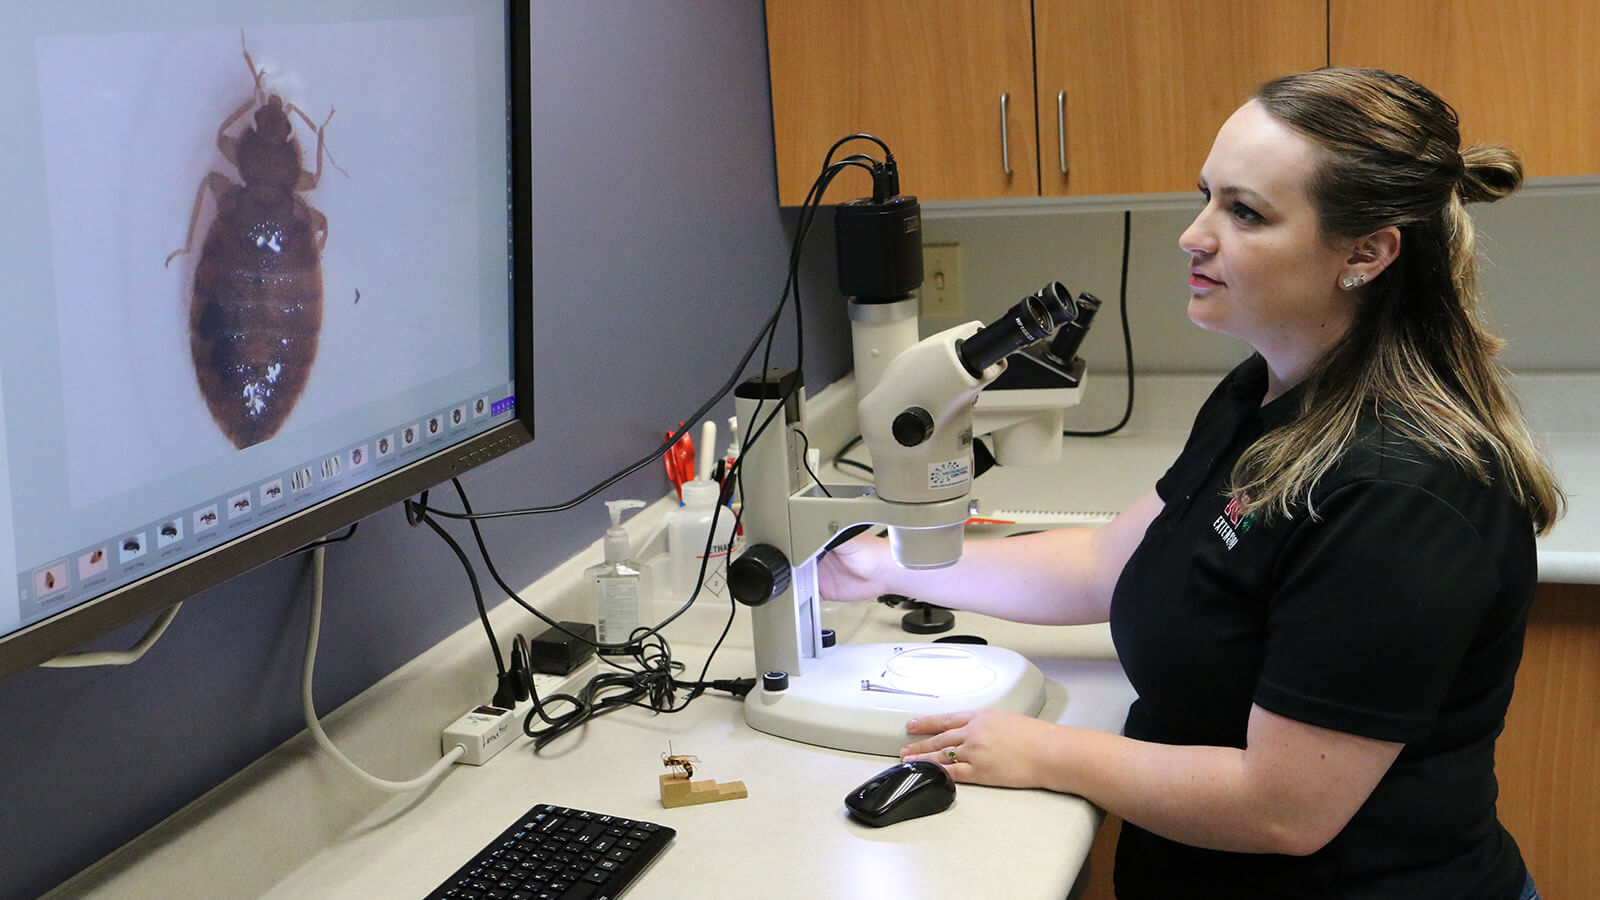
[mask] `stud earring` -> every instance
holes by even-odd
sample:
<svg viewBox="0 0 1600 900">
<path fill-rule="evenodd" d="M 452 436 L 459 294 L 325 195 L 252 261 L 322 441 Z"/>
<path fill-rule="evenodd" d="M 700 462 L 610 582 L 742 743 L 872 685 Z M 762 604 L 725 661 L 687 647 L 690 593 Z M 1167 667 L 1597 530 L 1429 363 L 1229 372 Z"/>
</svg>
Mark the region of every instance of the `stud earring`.
<svg viewBox="0 0 1600 900">
<path fill-rule="evenodd" d="M 1352 290 L 1365 284 L 1366 280 L 1365 274 L 1356 274 L 1345 276 L 1341 281 L 1341 286 L 1346 290 Z"/>
</svg>

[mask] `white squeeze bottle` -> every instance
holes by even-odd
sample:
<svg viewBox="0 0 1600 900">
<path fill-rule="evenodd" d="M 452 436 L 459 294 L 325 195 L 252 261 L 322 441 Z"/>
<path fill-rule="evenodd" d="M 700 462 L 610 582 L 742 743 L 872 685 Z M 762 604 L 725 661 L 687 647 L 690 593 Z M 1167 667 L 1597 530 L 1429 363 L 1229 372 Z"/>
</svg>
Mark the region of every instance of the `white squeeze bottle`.
<svg viewBox="0 0 1600 900">
<path fill-rule="evenodd" d="M 672 601 L 679 605 L 685 602 L 694 591 L 701 572 L 702 558 L 706 553 L 707 541 L 721 491 L 720 485 L 710 479 L 697 479 L 681 485 L 683 505 L 667 515 L 668 550 L 671 561 Z M 705 579 L 695 603 L 727 603 L 726 566 L 734 538 L 734 514 L 724 506 L 716 516 L 717 535 L 710 547 L 710 558 L 705 567 Z"/>
<path fill-rule="evenodd" d="M 624 643 L 640 624 L 641 573 L 639 564 L 629 557 L 630 545 L 628 534 L 621 524 L 623 513 L 628 510 L 643 508 L 645 504 L 639 500 L 615 500 L 606 502 L 612 524 L 603 538 L 604 562 L 587 568 L 584 576 L 588 583 L 598 640 L 603 643 Z"/>
</svg>

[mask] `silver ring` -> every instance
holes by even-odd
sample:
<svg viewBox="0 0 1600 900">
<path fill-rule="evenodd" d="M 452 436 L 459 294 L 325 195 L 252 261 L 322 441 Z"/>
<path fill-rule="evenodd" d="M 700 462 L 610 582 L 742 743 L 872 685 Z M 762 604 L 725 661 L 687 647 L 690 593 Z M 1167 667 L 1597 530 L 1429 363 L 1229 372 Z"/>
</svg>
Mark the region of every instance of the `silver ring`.
<svg viewBox="0 0 1600 900">
<path fill-rule="evenodd" d="M 951 764 L 959 762 L 956 748 L 953 746 L 946 748 L 945 752 L 948 759 Z"/>
</svg>

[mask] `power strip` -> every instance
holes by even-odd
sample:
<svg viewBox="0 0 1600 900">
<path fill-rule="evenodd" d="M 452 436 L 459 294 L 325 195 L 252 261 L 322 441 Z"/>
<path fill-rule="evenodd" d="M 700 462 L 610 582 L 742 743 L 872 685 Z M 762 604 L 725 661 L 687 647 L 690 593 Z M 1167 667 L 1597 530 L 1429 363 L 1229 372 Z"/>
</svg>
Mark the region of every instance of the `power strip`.
<svg viewBox="0 0 1600 900">
<path fill-rule="evenodd" d="M 542 698 L 561 693 L 576 693 L 586 683 L 598 673 L 601 664 L 597 655 L 591 655 L 570 672 L 561 675 L 534 673 L 532 677 L 533 686 L 538 696 Z M 517 703 L 517 714 L 523 718 L 532 707 L 532 698 Z"/>
<path fill-rule="evenodd" d="M 482 765 L 513 743 L 520 734 L 521 724 L 533 707 L 532 698 L 517 703 L 513 711 L 485 704 L 470 710 L 441 732 L 441 754 L 446 754 L 459 745 L 465 752 L 455 761 L 469 765 Z M 574 693 L 598 672 L 599 660 L 592 656 L 574 670 L 564 675 L 534 674 L 532 679 L 536 694 L 542 698 L 561 693 Z"/>
</svg>

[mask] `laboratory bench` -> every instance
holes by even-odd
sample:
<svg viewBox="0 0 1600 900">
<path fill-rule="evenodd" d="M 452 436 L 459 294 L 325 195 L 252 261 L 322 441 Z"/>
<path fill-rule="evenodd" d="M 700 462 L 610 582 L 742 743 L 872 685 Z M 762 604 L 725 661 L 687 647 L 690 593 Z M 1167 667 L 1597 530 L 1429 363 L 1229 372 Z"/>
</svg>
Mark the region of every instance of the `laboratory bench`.
<svg viewBox="0 0 1600 900">
<path fill-rule="evenodd" d="M 998 884 L 1011 897 L 1063 898 L 1072 887 L 1101 817 L 1082 799 L 1061 794 L 960 785 L 954 806 L 942 813 L 874 830 L 847 817 L 844 796 L 896 760 L 817 747 L 768 736 L 744 725 L 742 701 L 709 692 L 673 715 L 630 709 L 604 716 L 537 752 L 523 736 L 482 767 L 455 766 L 431 791 L 387 798 L 349 778 L 301 735 L 58 891 L 60 897 L 258 896 L 279 898 L 422 897 L 532 805 L 544 802 L 659 823 L 679 832 L 673 844 L 626 894 L 629 898 L 993 896 Z M 377 774 L 395 779 L 418 773 L 438 755 L 437 729 L 466 707 L 448 702 L 446 686 L 465 678 L 483 685 L 483 637 L 476 624 L 451 637 L 326 719 L 329 732 L 346 753 Z M 1100 627 L 1027 627 L 962 613 L 957 628 L 1026 653 L 1047 677 L 1043 718 L 1103 730 L 1119 729 L 1133 695 Z M 668 752 L 699 757 L 693 779 L 745 783 L 747 798 L 669 809 L 659 803 L 659 780 Z M 899 631 L 900 610 L 871 604 L 826 604 L 825 621 L 845 642 L 918 640 Z M 711 677 L 752 675 L 748 617 L 744 612 L 714 659 Z M 674 653 L 697 673 L 722 617 L 700 614 L 681 636 L 668 629 Z"/>
<path fill-rule="evenodd" d="M 264 896 L 269 897 L 423 896 L 527 809 L 543 802 L 656 822 L 677 829 L 676 841 L 627 893 L 641 900 L 730 896 L 871 898 L 985 896 L 1063 898 L 1079 877 L 1103 816 L 1081 797 L 961 784 L 954 806 L 942 813 L 874 830 L 846 817 L 844 795 L 895 760 L 790 742 L 748 728 L 740 700 L 709 693 L 675 714 L 651 714 L 636 708 L 608 715 L 538 751 L 523 736 L 483 767 L 455 766 L 435 787 L 412 795 L 385 796 L 349 777 L 301 733 L 197 801 L 53 892 L 54 897 Z M 1014 516 L 1017 527 L 984 526 L 973 537 L 1059 523 L 1062 512 L 1090 520 L 1120 509 L 1150 487 L 1182 445 L 1189 422 L 1215 377 L 1141 378 L 1139 411 L 1129 429 L 1108 438 L 1069 440 L 1064 462 L 1045 468 L 999 467 L 978 479 L 972 492 L 984 514 Z M 482 632 L 473 622 L 323 719 L 347 755 L 384 778 L 410 778 L 438 759 L 439 728 L 486 698 Z M 1546 442 L 1572 501 L 1567 518 L 1540 545 L 1541 581 L 1600 585 L 1600 445 L 1599 376 L 1537 376 L 1517 382 L 1529 411 Z M 1046 675 L 1046 720 L 1111 731 L 1119 730 L 1133 696 L 1103 626 L 1029 627 L 958 612 L 956 629 L 1020 651 Z M 1512 715 L 1507 740 L 1522 729 L 1532 760 L 1569 759 L 1558 771 L 1593 782 L 1599 735 L 1591 712 L 1580 735 L 1560 723 L 1564 710 L 1592 708 L 1592 698 L 1535 687 L 1552 708 Z M 1502 813 L 1538 872 L 1572 859 L 1573 885 L 1593 877 L 1596 865 L 1567 850 L 1558 829 L 1541 824 L 1571 784 L 1549 784 L 1549 769 L 1501 776 L 1507 792 L 1538 792 L 1520 832 L 1515 811 Z M 700 757 L 694 778 L 746 784 L 747 798 L 669 809 L 659 803 L 659 778 L 668 752 Z M 824 622 L 845 642 L 922 640 L 899 631 L 900 611 L 878 604 L 824 604 Z M 577 608 L 582 569 L 601 557 L 599 541 L 528 588 L 524 595 L 559 619 Z M 840 447 L 853 430 L 853 389 L 847 379 L 810 400 L 813 446 Z M 698 673 L 727 611 L 698 608 L 666 630 L 676 656 Z M 711 677 L 754 676 L 748 612 L 742 610 L 711 665 Z M 1573 677 L 1561 660 L 1576 655 L 1586 685 L 1600 679 L 1587 635 L 1578 649 L 1556 649 L 1555 671 L 1537 662 L 1538 677 Z M 539 631 L 528 614 L 507 604 L 491 612 L 498 634 Z M 630 520 L 630 534 L 645 534 L 672 506 L 665 497 Z M 1575 806 L 1564 814 L 1592 832 L 1594 813 Z M 1600 589 L 1583 589 L 1581 606 L 1599 608 Z M 1587 747 L 1574 767 L 1565 746 Z M 1116 395 L 1119 387 L 1102 379 L 1096 388 Z M 1530 660 L 1540 658 L 1530 629 Z"/>
</svg>

